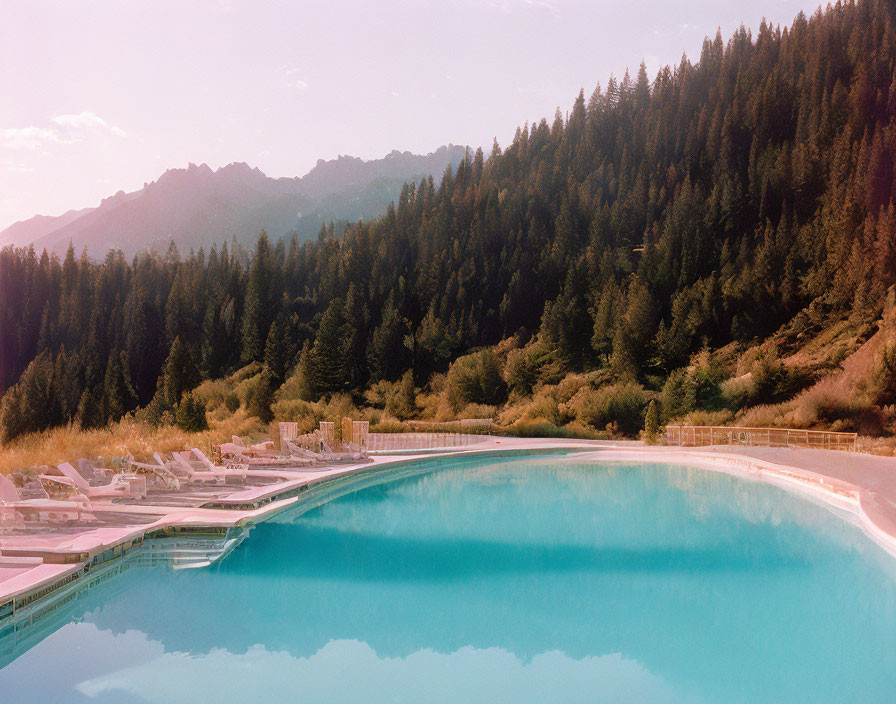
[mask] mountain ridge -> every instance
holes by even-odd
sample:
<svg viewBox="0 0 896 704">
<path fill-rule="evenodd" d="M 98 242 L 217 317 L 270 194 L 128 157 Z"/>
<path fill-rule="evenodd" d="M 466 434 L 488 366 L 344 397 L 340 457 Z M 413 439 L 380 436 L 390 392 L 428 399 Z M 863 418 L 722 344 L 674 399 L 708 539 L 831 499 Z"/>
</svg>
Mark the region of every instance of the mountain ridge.
<svg viewBox="0 0 896 704">
<path fill-rule="evenodd" d="M 331 160 L 320 159 L 303 177 L 271 177 L 245 162 L 233 162 L 214 170 L 206 164 L 189 163 L 186 168 L 168 168 L 157 179 L 130 193 L 120 191 L 103 199 L 97 207 L 69 211 L 59 216 L 40 215 L 15 223 L 0 233 L 0 246 L 33 246 L 62 256 L 70 244 L 78 251 L 86 250 L 90 256 L 101 257 L 111 249 L 121 249 L 128 257 L 146 249 L 165 250 L 172 241 L 184 250 L 206 247 L 234 238 L 249 244 L 264 229 L 275 239 L 295 230 L 302 240 L 315 236 L 323 223 L 371 219 L 381 214 L 407 181 L 433 176 L 437 182 L 448 167 L 457 167 L 466 149 L 450 143 L 424 155 L 394 150 L 381 159 L 367 160 L 342 154 Z"/>
</svg>

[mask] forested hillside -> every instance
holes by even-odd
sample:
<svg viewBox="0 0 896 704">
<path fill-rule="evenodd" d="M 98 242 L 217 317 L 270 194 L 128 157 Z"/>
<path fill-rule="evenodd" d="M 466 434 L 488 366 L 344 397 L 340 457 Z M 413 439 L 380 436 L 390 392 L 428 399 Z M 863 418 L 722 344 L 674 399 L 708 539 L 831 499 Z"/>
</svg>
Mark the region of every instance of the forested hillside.
<svg viewBox="0 0 896 704">
<path fill-rule="evenodd" d="M 359 394 L 379 380 L 396 381 L 410 368 L 418 388 L 466 352 L 517 336 L 516 353 L 469 400 L 499 403 L 511 392 L 528 394 L 546 367 L 566 373 L 602 370 L 607 384 L 626 380 L 657 391 L 701 349 L 764 340 L 782 328 L 852 319 L 877 320 L 896 275 L 896 182 L 896 34 L 887 4 L 872 0 L 837 5 L 785 28 L 765 26 L 705 41 L 699 60 L 665 68 L 651 81 L 644 68 L 578 96 L 569 112 L 519 129 L 511 145 L 471 155 L 436 188 L 431 179 L 408 186 L 382 219 L 323 231 L 314 243 L 259 241 L 252 254 L 225 244 L 195 255 L 139 256 L 131 263 L 114 251 L 98 264 L 69 252 L 63 261 L 25 249 L 0 252 L 0 391 L 7 389 L 0 417 L 5 438 L 70 421 L 95 427 L 152 401 L 169 354 L 186 375 L 166 401 L 172 405 L 202 378 L 219 378 L 253 361 L 265 364 L 258 386 L 273 392 L 299 363 L 302 396 L 314 398 L 340 390 Z"/>
</svg>

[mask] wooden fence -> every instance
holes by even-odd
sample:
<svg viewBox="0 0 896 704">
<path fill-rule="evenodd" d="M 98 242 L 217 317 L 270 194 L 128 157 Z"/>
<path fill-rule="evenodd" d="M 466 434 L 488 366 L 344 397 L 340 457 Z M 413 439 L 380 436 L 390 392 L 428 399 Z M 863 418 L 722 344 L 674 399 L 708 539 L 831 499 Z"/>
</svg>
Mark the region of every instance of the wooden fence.
<svg viewBox="0 0 896 704">
<path fill-rule="evenodd" d="M 857 433 L 778 428 L 735 427 L 715 426 L 683 426 L 671 425 L 666 427 L 668 445 L 695 447 L 705 446 L 728 445 L 786 447 L 856 451 Z"/>
</svg>

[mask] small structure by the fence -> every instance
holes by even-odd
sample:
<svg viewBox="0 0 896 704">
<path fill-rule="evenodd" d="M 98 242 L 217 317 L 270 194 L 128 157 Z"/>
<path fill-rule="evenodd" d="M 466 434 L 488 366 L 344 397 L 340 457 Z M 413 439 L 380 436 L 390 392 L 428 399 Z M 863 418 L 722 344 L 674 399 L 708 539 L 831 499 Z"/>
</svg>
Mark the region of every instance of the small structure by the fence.
<svg viewBox="0 0 896 704">
<path fill-rule="evenodd" d="M 787 447 L 856 451 L 857 433 L 778 428 L 711 426 L 689 426 L 669 425 L 667 429 L 667 441 L 669 445 L 692 447 L 727 445 Z"/>
<path fill-rule="evenodd" d="M 280 446 L 281 450 L 287 447 L 287 442 L 309 451 L 319 453 L 325 449 L 329 452 L 335 451 L 362 450 L 368 449 L 369 421 L 354 421 L 350 418 L 343 418 L 341 424 L 341 437 L 337 439 L 335 422 L 320 421 L 318 430 L 301 435 L 298 434 L 298 422 L 279 422 Z"/>
<path fill-rule="evenodd" d="M 333 451 L 336 441 L 336 429 L 335 422 L 327 421 L 320 421 L 319 426 L 321 440 L 324 445 L 329 451 Z"/>
</svg>

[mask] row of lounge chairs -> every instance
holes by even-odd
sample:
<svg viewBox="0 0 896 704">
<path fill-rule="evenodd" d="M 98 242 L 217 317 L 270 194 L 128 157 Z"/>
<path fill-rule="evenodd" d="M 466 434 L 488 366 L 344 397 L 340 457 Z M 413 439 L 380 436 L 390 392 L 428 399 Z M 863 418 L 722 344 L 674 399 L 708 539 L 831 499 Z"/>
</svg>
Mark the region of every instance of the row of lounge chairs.
<svg viewBox="0 0 896 704">
<path fill-rule="evenodd" d="M 157 452 L 154 456 L 155 464 L 129 461 L 127 471 L 118 473 L 106 468 L 98 468 L 83 459 L 79 461 L 80 471 L 67 461 L 52 468 L 44 467 L 42 473 L 25 482 L 21 491 L 9 477 L 0 474 L 0 526 L 5 528 L 21 526 L 25 522 L 52 523 L 91 522 L 96 520 L 92 500 L 130 499 L 146 499 L 149 484 L 158 489 L 177 490 L 187 484 L 223 484 L 229 476 L 245 481 L 247 472 L 215 467 L 200 450 L 194 449 L 187 453 L 173 453 L 170 461 L 163 460 Z"/>
<path fill-rule="evenodd" d="M 25 477 L 21 491 L 9 477 L 0 474 L 0 527 L 21 524 L 23 520 L 51 523 L 86 522 L 96 520 L 91 500 L 146 500 L 149 489 L 160 491 L 178 491 L 187 485 L 220 486 L 227 484 L 245 484 L 249 475 L 271 478 L 271 469 L 299 468 L 341 462 L 358 462 L 367 458 L 362 448 L 346 447 L 346 451 L 334 452 L 321 440 L 319 453 L 309 450 L 290 440 L 284 440 L 283 452 L 277 453 L 271 441 L 247 445 L 237 436 L 233 436 L 232 442 L 219 445 L 222 465 L 217 465 L 198 447 L 182 452 L 172 452 L 168 460 L 154 452 L 153 462 L 139 462 L 130 456 L 124 460 L 124 472 L 100 467 L 86 460 L 79 460 L 77 468 L 67 461 L 55 467 L 43 467 L 37 477 Z"/>
<path fill-rule="evenodd" d="M 43 496 L 24 498 L 14 483 L 6 475 L 0 475 L 0 523 L 3 527 L 20 526 L 27 520 L 45 523 L 65 523 L 75 521 L 94 521 L 95 517 L 90 500 L 81 493 L 66 499 L 51 499 L 44 490 Z"/>
</svg>

